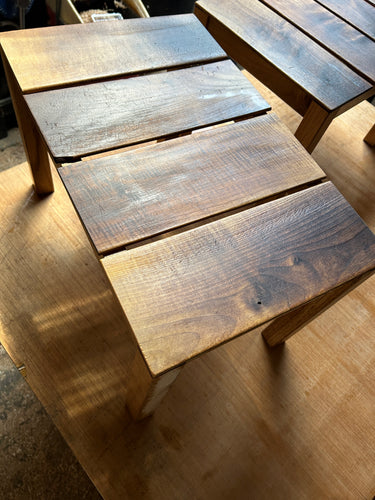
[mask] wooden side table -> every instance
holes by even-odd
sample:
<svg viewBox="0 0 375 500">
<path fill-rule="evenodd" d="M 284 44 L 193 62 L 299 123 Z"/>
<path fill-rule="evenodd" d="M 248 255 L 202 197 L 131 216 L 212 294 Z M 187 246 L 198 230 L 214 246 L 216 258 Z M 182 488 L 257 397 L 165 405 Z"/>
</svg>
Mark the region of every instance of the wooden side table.
<svg viewBox="0 0 375 500">
<path fill-rule="evenodd" d="M 270 346 L 284 341 L 375 271 L 375 237 L 310 156 L 271 112 L 268 105 L 193 15 L 109 23 L 116 28 L 112 36 L 104 24 L 34 30 L 31 34 L 18 32 L 1 39 L 2 53 L 7 69 L 38 191 L 51 190 L 47 152 L 55 163 L 90 240 L 124 312 L 124 326 L 132 332 L 138 349 L 129 378 L 127 404 L 136 420 L 152 413 L 186 362 L 256 328 L 263 327 L 263 335 Z M 30 73 L 31 63 L 49 71 Z M 120 57 L 115 49 L 120 50 L 126 40 L 126 49 Z M 31 52 L 30 60 L 23 55 Z"/>
<path fill-rule="evenodd" d="M 332 120 L 337 116 L 375 93 L 375 6 L 366 0 L 358 0 L 350 3 L 337 0 L 237 0 L 223 2 L 219 0 L 199 0 L 195 5 L 195 14 L 230 56 L 237 61 L 294 109 L 304 117 L 295 135 L 308 151 L 312 152 Z M 373 145 L 374 130 L 364 140 Z"/>
<path fill-rule="evenodd" d="M 53 187 L 47 146 L 39 128 L 25 103 L 25 96 L 52 89 L 64 89 L 91 82 L 102 82 L 117 78 L 143 73 L 160 71 L 195 64 L 200 61 L 215 62 L 226 58 L 226 54 L 192 15 L 147 19 L 138 19 L 126 20 L 114 23 L 97 23 L 81 25 L 71 25 L 4 33 L 0 35 L 1 53 L 13 102 L 27 157 L 32 171 L 36 191 L 40 194 L 46 194 L 53 191 Z M 122 102 L 110 101 L 118 117 L 118 110 L 124 107 L 125 94 Z M 87 108 L 81 110 L 81 117 L 93 109 L 93 102 L 87 102 Z M 51 153 L 52 161 L 57 161 Z"/>
</svg>

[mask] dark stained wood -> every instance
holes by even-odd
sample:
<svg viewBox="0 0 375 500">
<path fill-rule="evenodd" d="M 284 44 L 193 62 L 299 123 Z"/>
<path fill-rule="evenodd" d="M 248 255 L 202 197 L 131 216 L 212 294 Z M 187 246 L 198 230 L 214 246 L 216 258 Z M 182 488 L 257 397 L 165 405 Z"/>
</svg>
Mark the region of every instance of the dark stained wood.
<svg viewBox="0 0 375 500">
<path fill-rule="evenodd" d="M 145 19 L 135 19 L 120 21 L 116 23 L 96 23 L 80 25 L 72 25 L 15 31 L 1 34 L 0 41 L 12 68 L 24 93 L 34 92 L 43 89 L 92 80 L 108 78 L 121 75 L 166 68 L 226 57 L 225 53 L 206 31 L 192 14 L 185 15 Z"/>
<path fill-rule="evenodd" d="M 222 22 L 213 17 L 208 17 L 207 13 L 196 2 L 194 12 L 201 21 L 206 23 L 211 34 L 216 38 L 227 53 L 237 62 L 281 97 L 287 103 L 300 114 L 304 115 L 312 101 L 312 97 L 307 94 L 294 80 L 287 75 L 277 70 L 277 68 L 267 60 L 242 38 L 238 36 L 225 25 L 225 20 Z"/>
<path fill-rule="evenodd" d="M 375 237 L 342 196 L 331 183 L 325 183 L 182 234 L 151 244 L 105 257 L 102 263 L 123 308 L 149 368 L 154 376 L 175 367 L 193 357 L 254 328 L 374 268 L 375 264 Z"/>
<path fill-rule="evenodd" d="M 363 77 L 374 83 L 375 79 L 375 43 L 369 38 L 325 8 L 314 0 L 260 0 L 266 5 L 288 20 L 318 43 L 337 56 L 346 64 Z"/>
<path fill-rule="evenodd" d="M 324 6 L 349 23 L 370 37 L 375 40 L 375 7 L 365 0 L 315 0 L 319 3 Z"/>
<path fill-rule="evenodd" d="M 62 162 L 76 159 L 89 154 L 149 140 L 233 119 L 262 113 L 271 108 L 232 62 L 227 60 L 202 66 L 196 66 L 175 71 L 150 74 L 138 77 L 98 83 L 28 95 L 26 100 L 38 124 L 53 157 Z"/>
<path fill-rule="evenodd" d="M 315 298 L 306 304 L 304 304 L 282 315 L 275 320 L 270 322 L 262 332 L 262 335 L 270 346 L 274 346 L 284 342 L 333 305 L 344 296 L 370 277 L 374 271 L 370 271 L 359 276 L 333 289 L 322 295 Z"/>
<path fill-rule="evenodd" d="M 290 138 L 290 134 L 274 115 L 268 115 L 194 134 L 153 146 L 105 158 L 62 167 L 59 173 L 84 224 L 99 254 L 104 254 L 133 242 L 251 203 L 309 184 L 325 177 L 324 173 L 304 150 Z"/>
<path fill-rule="evenodd" d="M 260 2 L 251 2 L 244 0 L 238 0 L 235 4 L 218 0 L 200 0 L 198 4 L 200 8 L 207 11 L 211 17 L 220 21 L 233 33 L 232 50 L 228 43 L 224 47 L 229 55 L 236 59 L 236 43 L 243 40 L 248 47 L 257 52 L 279 70 L 281 75 L 285 74 L 294 81 L 309 95 L 313 96 L 314 100 L 329 111 L 336 109 L 372 88 L 370 84 L 352 71 L 343 63 L 291 24 Z M 220 31 L 216 30 L 214 37 L 221 43 Z M 211 33 L 211 18 L 207 26 Z M 277 87 L 277 81 L 273 84 Z"/>
</svg>

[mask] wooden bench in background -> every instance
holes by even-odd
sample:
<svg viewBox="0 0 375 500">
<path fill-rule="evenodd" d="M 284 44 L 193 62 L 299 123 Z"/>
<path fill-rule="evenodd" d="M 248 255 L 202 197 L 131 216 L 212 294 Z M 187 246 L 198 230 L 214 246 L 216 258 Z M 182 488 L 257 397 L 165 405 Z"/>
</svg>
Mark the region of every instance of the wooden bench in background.
<svg viewBox="0 0 375 500">
<path fill-rule="evenodd" d="M 295 135 L 308 151 L 312 152 L 333 119 L 340 114 L 375 94 L 375 6 L 366 0 L 343 2 L 339 0 L 230 0 L 224 2 L 220 0 L 199 0 L 195 5 L 195 14 L 229 55 L 303 116 Z M 364 139 L 372 146 L 375 141 L 375 125 Z"/>
<path fill-rule="evenodd" d="M 304 149 L 269 110 L 268 105 L 193 15 L 182 16 L 126 21 L 77 26 L 67 26 L 10 33 L 1 38 L 2 54 L 38 193 L 46 193 L 52 190 L 48 156 L 52 157 L 124 313 L 124 328 L 131 330 L 138 349 L 128 381 L 127 404 L 134 418 L 142 418 L 152 413 L 185 362 L 261 326 L 265 340 L 272 346 L 284 341 L 375 271 L 375 237 Z"/>
</svg>

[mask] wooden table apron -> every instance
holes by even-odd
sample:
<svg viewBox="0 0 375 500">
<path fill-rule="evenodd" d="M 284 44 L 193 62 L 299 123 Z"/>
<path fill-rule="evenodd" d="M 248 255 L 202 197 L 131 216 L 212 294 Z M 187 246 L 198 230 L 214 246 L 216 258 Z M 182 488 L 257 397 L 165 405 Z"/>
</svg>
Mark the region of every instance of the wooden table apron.
<svg viewBox="0 0 375 500">
<path fill-rule="evenodd" d="M 348 3 L 335 0 L 259 0 L 243 0 L 223 2 L 219 0 L 199 0 L 195 5 L 195 13 L 201 21 L 229 55 L 243 66 L 304 117 L 295 135 L 308 151 L 312 152 L 329 125 L 334 118 L 363 100 L 374 95 L 375 69 L 375 7 L 366 0 L 357 0 Z M 371 146 L 374 142 L 375 128 L 364 138 Z"/>
</svg>

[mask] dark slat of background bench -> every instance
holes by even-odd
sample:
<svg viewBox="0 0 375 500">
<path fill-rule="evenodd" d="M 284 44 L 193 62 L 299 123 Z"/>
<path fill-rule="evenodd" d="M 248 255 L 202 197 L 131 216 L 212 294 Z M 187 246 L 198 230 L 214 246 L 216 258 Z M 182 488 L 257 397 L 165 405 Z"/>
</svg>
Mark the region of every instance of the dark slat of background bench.
<svg viewBox="0 0 375 500">
<path fill-rule="evenodd" d="M 314 40 L 338 57 L 352 69 L 365 78 L 374 83 L 375 79 L 375 43 L 367 37 L 314 0 L 260 0 L 266 5 L 291 22 Z"/>
<path fill-rule="evenodd" d="M 202 132 L 149 147 L 100 159 L 62 167 L 59 173 L 86 228 L 99 254 L 104 254 L 131 243 L 225 211 L 233 209 L 313 182 L 325 177 L 324 173 L 302 148 L 296 147 L 297 141 L 290 141 L 288 132 L 274 115 L 267 115 L 246 121 Z"/>
<path fill-rule="evenodd" d="M 12 67 L 15 72 L 22 91 L 27 93 L 84 81 L 107 78 L 125 74 L 135 73 L 225 58 L 226 54 L 192 14 L 175 17 L 149 18 L 145 24 L 143 19 L 124 20 L 117 23 L 101 23 L 91 24 L 50 27 L 46 30 L 23 30 L 10 37 L 2 33 L 2 43 Z"/>
<path fill-rule="evenodd" d="M 177 132 L 186 131 L 243 116 L 249 116 L 263 113 L 271 108 L 231 61 L 227 60 L 206 65 L 118 80 L 62 89 L 27 95 L 26 100 L 30 107 L 51 152 L 57 161 L 70 161 L 89 154 L 166 136 Z"/>
<path fill-rule="evenodd" d="M 365 0 L 315 0 L 348 22 L 368 36 L 375 40 L 375 9 L 370 3 Z"/>
<path fill-rule="evenodd" d="M 151 371 L 158 374 L 304 303 L 374 267 L 375 247 L 373 234 L 332 184 L 328 182 L 240 213 L 187 232 L 145 246 L 107 256 L 101 261 L 120 301 Z"/>
<path fill-rule="evenodd" d="M 236 1 L 236 8 L 232 8 L 232 3 L 227 3 L 220 0 L 210 0 L 207 5 L 207 9 L 210 14 L 223 23 L 250 47 L 283 72 L 299 85 L 328 111 L 334 110 L 372 88 L 371 84 L 360 77 L 338 59 L 312 40 L 289 22 L 285 20 L 265 5 L 259 2 L 240 0 Z M 211 18 L 209 29 L 211 33 L 217 32 L 218 40 L 222 29 L 221 25 L 214 28 L 215 22 Z M 256 68 L 251 68 L 251 55 L 246 67 L 256 75 Z M 205 0 L 200 0 L 199 5 L 205 10 Z M 224 46 L 228 53 L 232 52 L 229 47 Z"/>
</svg>

